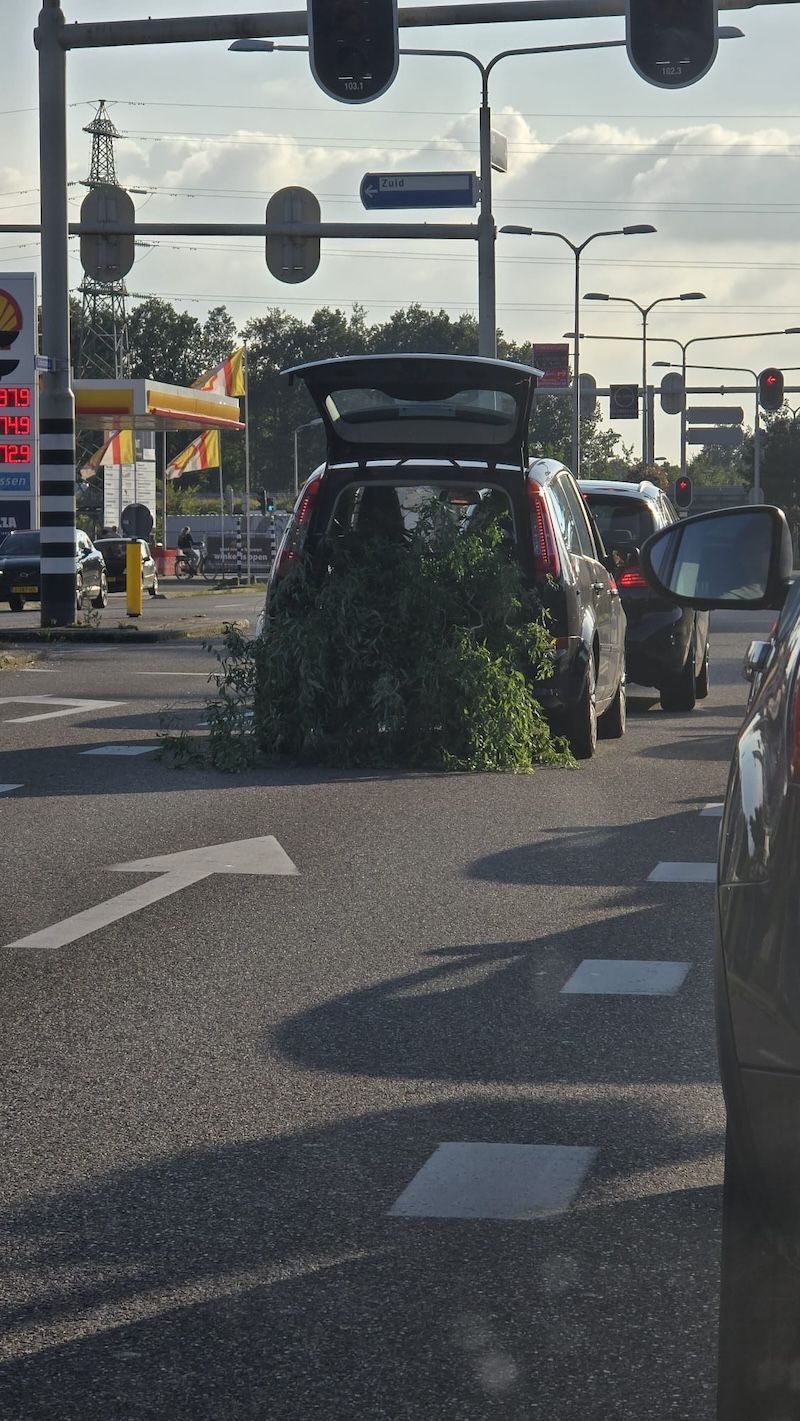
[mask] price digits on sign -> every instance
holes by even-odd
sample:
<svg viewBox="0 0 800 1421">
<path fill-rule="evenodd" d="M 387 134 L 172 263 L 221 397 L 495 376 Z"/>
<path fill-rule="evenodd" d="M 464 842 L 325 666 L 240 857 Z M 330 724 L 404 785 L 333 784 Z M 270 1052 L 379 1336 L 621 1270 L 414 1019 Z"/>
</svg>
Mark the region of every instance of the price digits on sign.
<svg viewBox="0 0 800 1421">
<path fill-rule="evenodd" d="M 30 444 L 0 442 L 0 465 L 26 466 L 32 463 L 32 448 Z"/>
<path fill-rule="evenodd" d="M 32 405 L 32 392 L 29 387 L 21 386 L 5 386 L 0 383 L 0 409 L 29 409 Z"/>
</svg>

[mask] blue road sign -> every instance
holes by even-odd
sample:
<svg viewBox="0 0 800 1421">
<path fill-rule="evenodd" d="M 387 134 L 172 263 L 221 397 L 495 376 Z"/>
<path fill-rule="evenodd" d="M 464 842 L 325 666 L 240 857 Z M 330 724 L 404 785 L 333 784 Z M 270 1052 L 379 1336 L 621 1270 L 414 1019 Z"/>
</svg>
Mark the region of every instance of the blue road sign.
<svg viewBox="0 0 800 1421">
<path fill-rule="evenodd" d="M 403 208 L 462 207 L 476 207 L 480 197 L 480 183 L 476 173 L 467 171 L 452 172 L 410 173 L 368 173 L 364 175 L 360 187 L 361 202 L 366 210 L 383 210 Z"/>
</svg>

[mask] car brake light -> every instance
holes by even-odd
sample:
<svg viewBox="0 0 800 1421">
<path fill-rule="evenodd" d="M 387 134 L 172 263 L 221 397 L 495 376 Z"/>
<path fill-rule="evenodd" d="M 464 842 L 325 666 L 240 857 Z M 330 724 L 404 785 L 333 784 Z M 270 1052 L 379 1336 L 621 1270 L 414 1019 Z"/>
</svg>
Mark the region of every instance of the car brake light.
<svg viewBox="0 0 800 1421">
<path fill-rule="evenodd" d="M 623 589 L 647 589 L 649 585 L 638 564 L 629 567 L 617 574 L 617 582 L 619 587 Z"/>
<path fill-rule="evenodd" d="M 543 579 L 549 576 L 557 579 L 560 574 L 560 566 L 550 514 L 540 488 L 534 483 L 529 481 L 527 485 L 528 498 L 531 512 L 535 546 L 537 577 Z"/>
<path fill-rule="evenodd" d="M 287 528 L 283 543 L 276 559 L 273 576 L 277 578 L 285 574 L 302 546 L 317 495 L 319 491 L 322 475 L 318 474 L 308 480 Z"/>
</svg>

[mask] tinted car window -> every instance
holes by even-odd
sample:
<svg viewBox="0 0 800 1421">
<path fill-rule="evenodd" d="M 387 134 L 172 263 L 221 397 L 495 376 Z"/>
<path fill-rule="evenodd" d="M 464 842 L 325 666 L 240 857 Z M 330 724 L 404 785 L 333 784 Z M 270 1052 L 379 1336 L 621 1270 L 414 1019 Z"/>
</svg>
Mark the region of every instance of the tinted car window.
<svg viewBox="0 0 800 1421">
<path fill-rule="evenodd" d="M 659 525 L 647 502 L 630 497 L 618 497 L 588 493 L 587 501 L 608 552 L 618 543 L 632 543 L 640 547 Z"/>
<path fill-rule="evenodd" d="M 585 554 L 575 517 L 567 494 L 559 477 L 555 477 L 547 487 L 547 492 L 554 515 L 565 546 L 570 553 L 577 555 Z"/>
<path fill-rule="evenodd" d="M 585 511 L 585 506 L 579 492 L 570 478 L 563 474 L 558 476 L 556 481 L 566 500 L 573 516 L 579 549 L 582 554 L 593 559 L 597 558 L 598 554 L 590 524 Z"/>
<path fill-rule="evenodd" d="M 38 532 L 12 532 L 2 541 L 2 555 L 7 556 L 24 556 L 33 555 L 38 556 L 40 552 L 40 542 Z"/>
<path fill-rule="evenodd" d="M 469 486 L 444 488 L 428 484 L 398 486 L 372 483 L 351 484 L 341 491 L 335 505 L 328 531 L 330 536 L 364 538 L 376 536 L 404 542 L 416 527 L 423 510 L 433 515 L 434 527 L 437 519 L 477 532 L 494 520 L 510 533 L 513 527 L 512 513 L 507 496 L 502 490 L 487 488 L 479 490 Z"/>
</svg>

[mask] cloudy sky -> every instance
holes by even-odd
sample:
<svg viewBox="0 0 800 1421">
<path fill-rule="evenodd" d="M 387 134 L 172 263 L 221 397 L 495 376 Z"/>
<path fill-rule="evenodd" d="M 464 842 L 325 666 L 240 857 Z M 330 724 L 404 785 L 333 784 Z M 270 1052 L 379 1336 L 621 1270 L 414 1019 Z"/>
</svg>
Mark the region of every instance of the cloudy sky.
<svg viewBox="0 0 800 1421">
<path fill-rule="evenodd" d="M 658 235 L 599 239 L 583 257 L 583 287 L 641 301 L 700 289 L 706 301 L 660 306 L 650 318 L 650 337 L 691 337 L 799 326 L 800 104 L 795 59 L 800 50 L 800 4 L 783 3 L 725 13 L 722 21 L 740 26 L 746 38 L 723 42 L 713 71 L 697 85 L 673 94 L 647 85 L 630 68 L 624 50 L 509 58 L 494 71 L 491 94 L 495 126 L 509 138 L 509 172 L 495 177 L 494 206 L 498 225 L 511 222 L 559 230 L 577 242 L 598 229 L 652 221 Z M 68 60 L 71 209 L 77 219 L 91 143 L 82 129 L 103 96 L 124 139 L 117 144 L 117 176 L 124 185 L 148 189 L 135 200 L 142 219 L 262 221 L 268 195 L 288 183 L 306 185 L 319 195 L 324 220 L 359 220 L 358 186 L 365 170 L 432 170 L 477 167 L 478 75 L 465 60 L 406 57 L 391 91 L 375 104 L 350 107 L 332 102 L 314 85 L 304 53 L 229 54 L 225 44 L 73 52 Z M 457 313 L 477 309 L 476 258 L 471 243 L 326 242 L 318 274 L 302 286 L 284 286 L 267 273 L 260 240 L 177 239 L 140 250 L 128 283 L 132 296 L 159 295 L 202 317 L 209 306 L 225 302 L 239 324 L 275 305 L 305 315 L 318 306 L 364 304 L 372 320 L 414 300 Z M 0 203 L 7 222 L 38 220 L 37 66 L 32 37 L 38 0 L 6 0 L 3 17 L 6 63 L 0 130 Z M 557 340 L 572 327 L 572 257 L 558 240 L 501 236 L 497 248 L 498 325 L 515 339 Z M 485 59 L 504 48 L 623 38 L 624 21 L 616 18 L 404 31 L 405 45 L 468 48 Z M 66 20 L 222 13 L 223 0 L 64 0 Z M 800 336 L 701 345 L 695 355 L 707 363 L 800 366 Z M 586 339 L 581 361 L 601 385 L 638 377 L 642 347 L 634 340 Z M 641 317 L 625 304 L 585 303 L 581 330 L 594 337 L 641 335 Z M 38 268 L 37 239 L 8 235 L 0 238 L 0 268 L 13 272 Z M 657 419 L 657 455 L 674 455 L 677 421 Z M 237 12 L 303 8 L 294 0 L 236 0 Z M 75 239 L 71 273 L 75 287 L 81 276 Z M 672 358 L 670 345 L 652 346 L 652 358 Z M 636 425 L 618 426 L 633 443 Z"/>
</svg>

